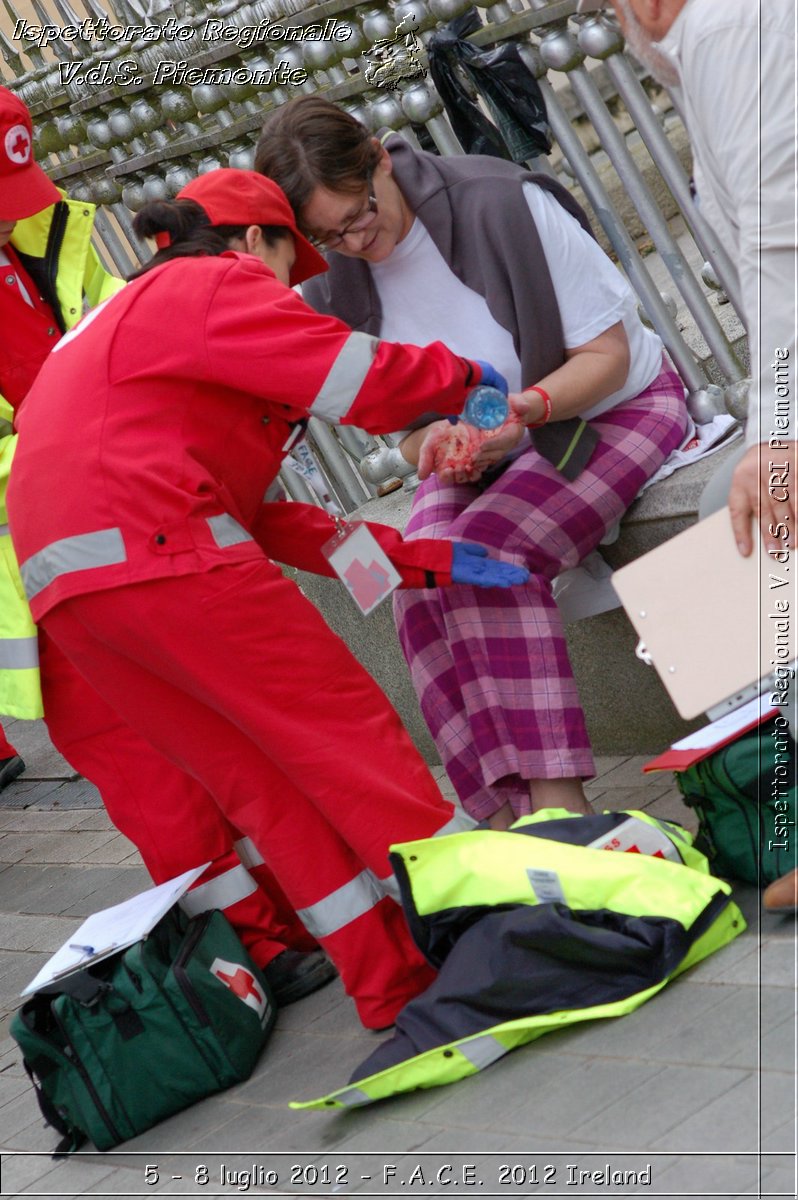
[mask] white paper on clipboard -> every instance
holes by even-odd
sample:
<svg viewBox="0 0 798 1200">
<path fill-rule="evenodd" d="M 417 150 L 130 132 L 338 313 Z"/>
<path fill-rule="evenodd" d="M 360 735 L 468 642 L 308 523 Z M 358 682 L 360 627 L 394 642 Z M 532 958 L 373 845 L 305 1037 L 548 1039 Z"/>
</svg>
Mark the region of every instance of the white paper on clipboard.
<svg viewBox="0 0 798 1200">
<path fill-rule="evenodd" d="M 137 895 L 128 900 L 89 916 L 48 961 L 20 995 L 27 996 L 67 975 L 100 961 L 112 954 L 133 944 L 145 937 L 210 864 L 206 863 L 171 880 Z M 89 946 L 92 950 L 91 955 L 86 951 Z"/>
</svg>

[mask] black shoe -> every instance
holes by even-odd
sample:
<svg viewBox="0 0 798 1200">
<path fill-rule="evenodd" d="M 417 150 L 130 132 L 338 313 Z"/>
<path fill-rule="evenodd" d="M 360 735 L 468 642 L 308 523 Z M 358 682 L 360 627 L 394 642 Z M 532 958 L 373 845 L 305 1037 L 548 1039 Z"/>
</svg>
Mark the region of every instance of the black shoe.
<svg viewBox="0 0 798 1200">
<path fill-rule="evenodd" d="M 0 792 L 20 775 L 25 771 L 25 764 L 22 758 L 18 754 L 8 758 L 0 760 Z"/>
<path fill-rule="evenodd" d="M 321 988 L 337 977 L 337 971 L 333 964 L 321 950 L 306 952 L 287 949 L 280 953 L 262 969 L 278 1006 L 288 1005 Z"/>
</svg>

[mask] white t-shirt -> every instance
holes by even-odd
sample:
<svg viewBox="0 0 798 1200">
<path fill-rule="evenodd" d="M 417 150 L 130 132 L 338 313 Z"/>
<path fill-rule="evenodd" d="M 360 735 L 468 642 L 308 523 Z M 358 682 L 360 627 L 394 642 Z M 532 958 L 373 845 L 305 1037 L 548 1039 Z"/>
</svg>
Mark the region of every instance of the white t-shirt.
<svg viewBox="0 0 798 1200">
<path fill-rule="evenodd" d="M 510 333 L 495 321 L 484 298 L 461 283 L 443 258 L 423 224 L 417 220 L 386 261 L 369 265 L 382 307 L 381 338 L 422 345 L 438 340 L 458 354 L 487 361 L 506 376 L 512 392 L 538 381 L 521 379 L 521 367 Z M 566 349 L 582 346 L 622 319 L 630 344 L 630 368 L 624 387 L 580 415 L 591 418 L 640 393 L 660 372 L 663 346 L 657 335 L 642 324 L 636 312 L 637 302 L 631 287 L 595 241 L 551 194 L 531 183 L 524 183 L 523 191 L 540 236 L 560 310 Z"/>
</svg>

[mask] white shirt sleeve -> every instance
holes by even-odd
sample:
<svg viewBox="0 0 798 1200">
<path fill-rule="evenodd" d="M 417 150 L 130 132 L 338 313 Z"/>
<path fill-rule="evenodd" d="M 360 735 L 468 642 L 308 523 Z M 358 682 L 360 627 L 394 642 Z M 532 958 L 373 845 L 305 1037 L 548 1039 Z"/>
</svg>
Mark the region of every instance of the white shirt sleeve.
<svg viewBox="0 0 798 1200">
<path fill-rule="evenodd" d="M 774 429 L 777 398 L 774 368 L 776 350 L 785 351 L 792 391 L 795 385 L 796 325 L 796 144 L 796 45 L 794 37 L 782 37 L 778 26 L 784 24 L 784 6 L 781 2 L 770 10 L 764 5 L 759 29 L 732 22 L 685 48 L 682 67 L 684 87 L 696 129 L 699 201 L 709 217 L 718 208 L 730 230 L 731 250 L 738 268 L 745 326 L 749 336 L 752 382 L 747 442 L 766 441 Z"/>
<path fill-rule="evenodd" d="M 573 349 L 590 341 L 623 319 L 635 304 L 634 295 L 627 281 L 598 244 L 550 193 L 532 183 L 525 183 L 522 190 L 538 230 L 560 310 L 566 349 Z"/>
</svg>

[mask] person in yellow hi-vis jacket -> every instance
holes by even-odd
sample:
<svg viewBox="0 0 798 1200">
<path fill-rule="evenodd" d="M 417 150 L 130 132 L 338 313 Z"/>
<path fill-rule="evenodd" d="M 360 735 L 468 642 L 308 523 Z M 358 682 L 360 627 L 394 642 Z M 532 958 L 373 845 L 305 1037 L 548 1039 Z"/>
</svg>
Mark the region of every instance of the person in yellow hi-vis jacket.
<svg viewBox="0 0 798 1200">
<path fill-rule="evenodd" d="M 84 313 L 84 301 L 91 306 L 110 296 L 123 284 L 105 271 L 91 245 L 94 206 L 68 199 L 32 161 L 32 128 L 26 107 L 12 92 L 0 87 L 0 328 L 3 332 L 0 348 L 0 681 L 0 713 L 28 719 L 42 716 L 36 631 L 28 611 L 8 533 L 5 510 L 5 491 L 15 444 L 12 434 L 13 413 L 29 388 L 50 348 Z M 20 774 L 25 765 L 0 728 L 0 790 Z"/>
<path fill-rule="evenodd" d="M 166 760 L 122 722 L 66 660 L 32 620 L 8 530 L 5 496 L 17 439 L 13 432 L 13 417 L 52 348 L 86 311 L 119 291 L 125 282 L 106 272 L 91 244 L 95 205 L 68 199 L 33 160 L 31 119 L 25 104 L 10 90 L 0 87 L 0 714 L 25 719 L 45 718 L 51 740 L 73 767 L 98 787 L 111 820 L 138 848 L 153 880 L 158 884 L 208 860 L 211 864 L 195 883 L 187 902 L 195 913 L 214 906 L 223 910 L 258 965 L 264 968 L 280 1005 L 296 1000 L 332 979 L 336 972 L 292 910 L 262 859 L 248 842 L 209 809 L 198 831 L 195 797 L 205 789 Z M 25 764 L 0 730 L 0 789 L 21 773 Z M 188 818 L 197 834 L 188 847 L 183 832 Z M 197 861 L 191 851 L 200 839 L 204 857 Z M 80 417 L 76 413 L 75 436 L 80 437 Z M 55 498 L 59 481 L 52 480 Z"/>
</svg>

